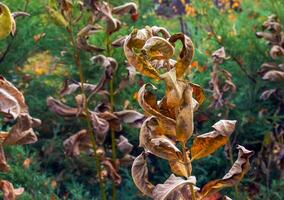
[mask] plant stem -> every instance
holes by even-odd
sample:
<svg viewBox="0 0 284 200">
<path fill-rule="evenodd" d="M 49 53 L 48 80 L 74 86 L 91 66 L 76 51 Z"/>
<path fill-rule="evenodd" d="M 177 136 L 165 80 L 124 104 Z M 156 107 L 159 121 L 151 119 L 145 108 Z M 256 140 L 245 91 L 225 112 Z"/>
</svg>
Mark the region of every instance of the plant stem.
<svg viewBox="0 0 284 200">
<path fill-rule="evenodd" d="M 116 169 L 116 144 L 115 135 L 115 131 L 112 127 L 111 129 L 111 138 L 112 156 L 112 162 Z M 113 79 L 113 75 L 109 83 L 110 102 L 110 106 L 111 112 L 114 112 L 114 94 Z M 107 52 L 106 52 L 108 57 L 112 56 L 111 55 L 110 46 L 110 39 L 108 34 L 107 33 L 106 40 L 106 46 Z M 116 200 L 116 187 L 114 182 L 112 182 L 112 200 Z"/>
<path fill-rule="evenodd" d="M 86 120 L 88 128 L 88 131 L 92 145 L 94 153 L 96 170 L 99 178 L 99 183 L 101 198 L 102 200 L 106 200 L 106 194 L 105 189 L 101 175 L 101 166 L 99 158 L 97 154 L 97 147 L 94 135 L 95 135 L 93 125 L 92 125 L 90 113 L 88 109 L 88 102 L 84 103 L 83 104 L 83 111 L 86 116 Z M 80 52 L 75 41 L 73 34 L 72 25 L 70 25 L 70 27 L 66 29 L 69 34 L 73 48 L 74 48 L 74 60 L 79 74 L 81 86 L 81 91 L 84 97 L 86 97 L 84 89 L 84 84 L 85 80 L 84 78 L 83 71 L 80 59 Z"/>
<path fill-rule="evenodd" d="M 182 147 L 183 159 L 183 163 L 184 161 L 186 168 L 188 177 L 187 175 L 187 177 L 188 179 L 191 175 L 192 167 L 190 159 L 188 157 L 186 150 L 186 144 L 184 143 L 182 143 Z M 191 199 L 194 200 L 196 200 L 195 193 L 194 189 L 192 184 L 190 184 Z"/>
</svg>

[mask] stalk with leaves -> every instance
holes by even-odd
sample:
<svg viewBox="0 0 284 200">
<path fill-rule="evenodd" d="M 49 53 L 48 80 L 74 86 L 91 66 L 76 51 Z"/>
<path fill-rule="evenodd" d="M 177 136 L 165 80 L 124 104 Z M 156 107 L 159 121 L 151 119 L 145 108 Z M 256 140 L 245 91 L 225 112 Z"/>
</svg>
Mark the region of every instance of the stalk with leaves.
<svg viewBox="0 0 284 200">
<path fill-rule="evenodd" d="M 119 171 L 120 166 L 128 166 L 133 162 L 134 158 L 130 153 L 133 147 L 123 135 L 117 136 L 117 132 L 121 132 L 123 123 L 139 128 L 144 120 L 144 116 L 134 110 L 129 110 L 115 111 L 114 102 L 114 96 L 118 94 L 126 85 L 130 77 L 123 77 L 118 88 L 114 87 L 114 77 L 119 65 L 117 61 L 111 57 L 111 43 L 110 36 L 121 28 L 121 22 L 112 15 L 119 15 L 130 14 L 133 16 L 137 16 L 137 6 L 133 3 L 127 3 L 117 7 L 113 7 L 106 2 L 102 1 L 87 1 L 76 4 L 80 10 L 80 15 L 76 17 L 73 11 L 74 4 L 69 1 L 62 1 L 59 8 L 60 12 L 56 11 L 56 6 L 47 8 L 55 20 L 65 27 L 70 36 L 71 43 L 74 49 L 74 61 L 77 67 L 80 79 L 80 82 L 70 80 L 66 80 L 60 94 L 62 98 L 68 95 L 74 95 L 77 108 L 70 107 L 51 97 L 47 98 L 47 103 L 50 110 L 61 116 L 75 119 L 79 117 L 86 120 L 88 127 L 81 130 L 65 140 L 63 144 L 67 155 L 72 156 L 78 156 L 83 152 L 95 157 L 96 163 L 97 176 L 99 181 L 102 199 L 106 199 L 108 195 L 106 196 L 104 183 L 109 176 L 112 180 L 112 199 L 116 199 L 116 186 L 120 184 L 122 180 Z M 101 77 L 97 84 L 86 83 L 86 79 L 82 67 L 80 55 L 82 51 L 97 54 L 90 59 L 93 64 L 99 65 L 104 69 Z M 74 31 L 73 26 L 78 23 L 84 10 L 89 11 L 88 23 L 78 32 L 76 38 L 73 37 Z M 99 32 L 104 32 L 106 39 L 106 45 L 98 47 L 90 43 L 89 38 Z M 119 43 L 123 42 L 123 38 L 113 42 L 115 46 L 120 46 Z M 110 146 L 107 140 L 106 140 L 110 132 L 111 142 Z M 117 149 L 119 150 L 121 156 L 117 156 Z"/>
<path fill-rule="evenodd" d="M 276 166 L 280 173 L 280 178 L 283 179 L 284 177 L 284 159 L 283 155 L 284 151 L 284 127 L 283 118 L 284 108 L 284 92 L 283 88 L 284 78 L 284 34 L 281 23 L 279 19 L 276 15 L 271 15 L 262 25 L 262 31 L 256 33 L 256 36 L 265 40 L 266 40 L 270 48 L 269 50 L 269 54 L 273 61 L 267 62 L 262 64 L 258 73 L 266 83 L 265 91 L 262 92 L 260 98 L 265 101 L 271 100 L 276 103 L 272 112 L 272 118 L 268 122 L 272 128 L 270 133 L 265 136 L 263 141 L 263 145 L 258 155 L 257 161 L 260 167 L 260 171 L 265 175 L 266 179 L 266 186 L 268 191 L 269 191 L 273 166 Z M 262 113 L 265 115 L 265 112 Z M 259 176 L 256 178 L 260 178 Z"/>
<path fill-rule="evenodd" d="M 192 145 L 188 146 L 189 139 L 192 138 L 194 130 L 194 113 L 205 99 L 202 89 L 197 85 L 185 79 L 191 63 L 194 51 L 194 47 L 192 42 L 189 37 L 181 33 L 171 35 L 166 29 L 159 27 L 147 27 L 140 30 L 134 30 L 126 39 L 124 46 L 124 51 L 129 63 L 135 67 L 137 71 L 157 82 L 161 82 L 165 84 L 165 95 L 158 101 L 155 93 L 156 87 L 151 84 L 146 84 L 139 90 L 138 99 L 139 104 L 148 116 L 141 127 L 139 141 L 140 139 L 140 145 L 144 150 L 135 160 L 132 166 L 132 174 L 134 182 L 140 191 L 144 194 L 156 200 L 184 199 L 189 200 L 204 199 L 214 193 L 224 188 L 233 186 L 241 180 L 250 167 L 249 159 L 253 153 L 242 146 L 238 145 L 239 154 L 237 159 L 230 170 L 223 178 L 210 181 L 204 185 L 199 189 L 196 185 L 196 178 L 192 173 L 192 163 L 196 160 L 206 157 L 227 143 L 229 137 L 234 130 L 236 121 L 232 120 L 221 120 L 212 125 L 213 131 L 203 134 L 194 137 Z M 170 166 L 172 173 L 168 179 L 162 184 L 153 185 L 149 179 L 147 163 L 147 157 L 150 153 L 160 158 L 167 160 Z M 175 45 L 179 40 L 182 44 L 182 48 L 177 59 L 173 59 L 175 52 Z"/>
</svg>

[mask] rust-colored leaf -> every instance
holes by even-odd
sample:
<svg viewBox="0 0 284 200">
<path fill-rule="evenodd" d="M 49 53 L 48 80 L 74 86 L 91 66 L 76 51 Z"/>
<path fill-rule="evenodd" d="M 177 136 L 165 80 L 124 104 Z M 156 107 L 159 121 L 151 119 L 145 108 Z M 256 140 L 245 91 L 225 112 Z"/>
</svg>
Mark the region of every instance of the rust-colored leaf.
<svg viewBox="0 0 284 200">
<path fill-rule="evenodd" d="M 209 182 L 202 187 L 201 192 L 201 199 L 224 188 L 233 186 L 240 182 L 249 169 L 250 167 L 249 159 L 253 154 L 253 152 L 246 149 L 242 146 L 238 145 L 237 149 L 239 150 L 238 158 L 235 162 L 232 167 L 226 175 L 221 179 L 214 180 Z"/>
<path fill-rule="evenodd" d="M 147 197 L 152 197 L 152 193 L 154 188 L 154 185 L 149 181 L 148 176 L 148 171 L 146 159 L 146 156 L 144 152 L 143 152 L 134 160 L 131 171 L 133 180 L 136 186 L 143 194 L 149 196 Z"/>
<path fill-rule="evenodd" d="M 191 152 L 192 160 L 197 159 L 199 159 L 208 156 L 219 148 L 227 143 L 229 137 L 234 130 L 235 128 L 236 121 L 234 120 L 220 120 L 212 126 L 215 130 L 198 136 L 194 139 L 193 144 L 191 147 Z"/>
</svg>

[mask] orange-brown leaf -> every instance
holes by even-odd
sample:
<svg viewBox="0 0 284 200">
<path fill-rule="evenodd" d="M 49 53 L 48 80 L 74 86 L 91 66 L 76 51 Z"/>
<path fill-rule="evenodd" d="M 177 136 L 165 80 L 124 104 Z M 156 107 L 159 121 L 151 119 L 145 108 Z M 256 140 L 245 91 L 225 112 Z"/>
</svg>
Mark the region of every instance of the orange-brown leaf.
<svg viewBox="0 0 284 200">
<path fill-rule="evenodd" d="M 236 121 L 232 120 L 220 120 L 212 126 L 215 130 L 198 136 L 194 139 L 193 144 L 191 148 L 191 152 L 192 160 L 195 159 L 199 159 L 208 156 L 219 148 L 227 143 L 229 137 L 234 130 Z"/>
</svg>

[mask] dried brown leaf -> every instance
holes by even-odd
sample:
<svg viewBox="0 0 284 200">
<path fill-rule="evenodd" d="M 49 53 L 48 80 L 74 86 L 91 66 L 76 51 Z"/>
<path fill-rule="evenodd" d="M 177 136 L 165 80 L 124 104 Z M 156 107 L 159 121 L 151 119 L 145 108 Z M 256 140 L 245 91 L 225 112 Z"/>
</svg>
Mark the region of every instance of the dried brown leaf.
<svg viewBox="0 0 284 200">
<path fill-rule="evenodd" d="M 138 189 L 145 195 L 149 196 L 147 197 L 152 197 L 152 193 L 154 188 L 154 186 L 148 179 L 148 171 L 146 159 L 146 156 L 144 152 L 143 152 L 134 160 L 131 171 L 133 180 Z"/>
<path fill-rule="evenodd" d="M 0 96 L 1 100 L 0 107 L 0 113 L 4 114 L 4 116 L 9 117 L 13 117 L 11 118 L 16 119 L 20 113 L 27 113 L 28 111 L 28 109 L 25 103 L 25 100 L 23 95 L 13 84 L 8 81 L 2 76 L 0 76 Z"/>
<path fill-rule="evenodd" d="M 32 118 L 27 114 L 20 114 L 15 125 L 11 128 L 8 135 L 3 142 L 3 144 L 8 144 L 12 145 L 21 144 L 29 144 L 34 143 L 37 141 L 37 137 L 33 130 L 34 127 L 38 127 L 41 123 L 42 122 L 38 119 Z"/>
<path fill-rule="evenodd" d="M 151 64 L 148 60 L 141 56 L 137 54 L 134 50 L 137 49 L 142 49 L 147 40 L 152 37 L 152 33 L 150 28 L 144 28 L 146 29 L 138 30 L 134 30 L 126 39 L 124 45 L 124 52 L 129 64 L 135 67 L 137 71 L 146 76 L 159 80 L 159 73 Z"/>
<path fill-rule="evenodd" d="M 153 199 L 156 200 L 174 200 L 178 198 L 176 197 L 180 197 L 179 200 L 181 197 L 182 189 L 183 187 L 187 187 L 189 185 L 195 185 L 196 183 L 196 178 L 193 176 L 188 177 L 186 180 L 180 177 L 176 177 L 173 173 L 164 183 L 165 184 L 158 184 L 153 191 Z M 185 200 L 183 197 L 182 200 Z"/>
<path fill-rule="evenodd" d="M 143 147 L 145 150 L 161 158 L 168 160 L 182 160 L 182 154 L 180 150 L 176 147 L 173 141 L 164 135 L 163 131 L 165 131 L 164 129 L 159 126 L 159 123 L 156 117 L 151 117 L 147 119 L 146 119 L 143 124 L 141 128 L 139 142 L 140 140 L 140 144 L 139 146 Z"/>
<path fill-rule="evenodd" d="M 137 11 L 137 5 L 135 3 L 131 2 L 127 3 L 126 3 L 123 5 L 115 7 L 112 10 L 112 14 L 118 15 L 131 14 L 136 13 Z"/>
<path fill-rule="evenodd" d="M 78 113 L 78 108 L 76 108 L 70 107 L 64 104 L 58 100 L 57 100 L 52 97 L 48 97 L 47 100 L 47 105 L 49 109 L 50 110 L 60 116 L 65 117 L 76 117 L 80 115 L 82 115 L 82 113 Z"/>
<path fill-rule="evenodd" d="M 212 126 L 215 130 L 198 136 L 195 138 L 191 147 L 191 152 L 192 160 L 195 159 L 199 159 L 208 156 L 219 148 L 227 143 L 229 137 L 234 130 L 235 128 L 236 121 L 234 120 L 220 120 Z"/>
<path fill-rule="evenodd" d="M 267 74 L 266 72 L 262 78 L 265 80 L 274 81 L 284 81 L 284 71 L 272 70 L 268 71 Z"/>
<path fill-rule="evenodd" d="M 175 42 L 179 40 L 182 42 L 183 46 L 183 47 L 180 53 L 179 58 L 175 66 L 176 70 L 176 76 L 178 79 L 183 77 L 183 76 L 188 69 L 192 60 L 194 53 L 194 47 L 192 42 L 190 38 L 185 35 L 181 33 L 177 33 L 179 34 L 175 34 L 170 37 L 169 42 L 173 44 L 173 46 Z"/>
<path fill-rule="evenodd" d="M 128 139 L 121 135 L 120 135 L 119 139 L 117 143 L 117 147 L 119 151 L 120 150 L 124 155 L 128 154 L 132 151 L 133 147 L 133 145 L 129 143 Z"/>
<path fill-rule="evenodd" d="M 16 200 L 17 197 L 21 195 L 24 191 L 24 188 L 21 187 L 21 188 L 14 189 L 13 184 L 8 181 L 4 180 L 0 180 L 0 189 L 2 190 L 3 194 L 3 200 Z"/>
<path fill-rule="evenodd" d="M 104 49 L 91 44 L 89 44 L 88 39 L 90 35 L 97 33 L 100 29 L 100 27 L 92 25 L 88 25 L 81 30 L 79 32 L 77 35 L 77 42 L 78 48 L 82 49 L 89 52 L 99 52 L 104 51 Z"/>
<path fill-rule="evenodd" d="M 214 180 L 209 182 L 202 187 L 201 194 L 201 199 L 224 188 L 233 186 L 240 182 L 249 169 L 250 167 L 249 159 L 253 154 L 253 152 L 246 149 L 242 146 L 238 145 L 237 149 L 239 150 L 238 158 L 235 162 L 232 167 L 226 175 L 221 179 Z"/>
<path fill-rule="evenodd" d="M 134 110 L 125 110 L 121 111 L 115 112 L 114 113 L 122 122 L 127 124 L 133 127 L 137 128 L 141 128 L 142 124 L 144 121 L 145 120 L 145 116 L 142 114 Z"/>
</svg>

